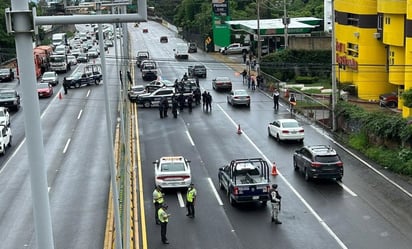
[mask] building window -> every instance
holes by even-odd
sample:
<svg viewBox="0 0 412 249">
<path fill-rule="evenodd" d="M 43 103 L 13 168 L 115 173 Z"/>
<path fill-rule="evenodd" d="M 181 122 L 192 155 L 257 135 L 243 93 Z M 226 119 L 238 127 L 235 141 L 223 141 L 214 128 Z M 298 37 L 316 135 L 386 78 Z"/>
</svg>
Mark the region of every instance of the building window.
<svg viewBox="0 0 412 249">
<path fill-rule="evenodd" d="M 389 26 L 390 22 L 390 17 L 385 17 L 385 24 L 388 24 Z"/>
<path fill-rule="evenodd" d="M 378 14 L 377 23 L 377 29 L 378 31 L 382 31 L 383 27 L 383 16 L 382 14 Z"/>
</svg>

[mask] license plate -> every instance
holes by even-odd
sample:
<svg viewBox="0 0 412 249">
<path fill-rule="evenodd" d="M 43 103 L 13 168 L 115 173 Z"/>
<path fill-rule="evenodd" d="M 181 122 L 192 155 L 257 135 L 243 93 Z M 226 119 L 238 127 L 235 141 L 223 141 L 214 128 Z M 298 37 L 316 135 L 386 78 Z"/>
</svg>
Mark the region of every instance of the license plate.
<svg viewBox="0 0 412 249">
<path fill-rule="evenodd" d="M 259 198 L 259 196 L 253 196 L 252 199 L 254 200 L 258 200 Z"/>
</svg>

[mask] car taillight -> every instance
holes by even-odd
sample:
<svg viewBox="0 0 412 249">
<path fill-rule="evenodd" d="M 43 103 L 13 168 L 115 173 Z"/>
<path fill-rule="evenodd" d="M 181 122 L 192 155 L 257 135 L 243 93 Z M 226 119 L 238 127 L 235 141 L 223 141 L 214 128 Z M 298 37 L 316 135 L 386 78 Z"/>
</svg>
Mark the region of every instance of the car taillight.
<svg viewBox="0 0 412 249">
<path fill-rule="evenodd" d="M 239 97 L 234 97 L 234 99 L 239 99 Z"/>
<path fill-rule="evenodd" d="M 283 130 L 282 133 L 288 134 L 290 132 L 287 130 Z"/>
<path fill-rule="evenodd" d="M 319 167 L 322 165 L 318 162 L 312 162 L 311 165 L 313 167 Z"/>
<path fill-rule="evenodd" d="M 303 133 L 304 131 L 304 129 L 299 130 L 300 133 Z"/>
<path fill-rule="evenodd" d="M 340 161 L 335 164 L 339 167 L 343 167 L 343 162 Z"/>
<path fill-rule="evenodd" d="M 238 195 L 239 194 L 239 190 L 238 187 L 234 187 L 233 193 L 235 194 L 233 195 Z"/>
</svg>

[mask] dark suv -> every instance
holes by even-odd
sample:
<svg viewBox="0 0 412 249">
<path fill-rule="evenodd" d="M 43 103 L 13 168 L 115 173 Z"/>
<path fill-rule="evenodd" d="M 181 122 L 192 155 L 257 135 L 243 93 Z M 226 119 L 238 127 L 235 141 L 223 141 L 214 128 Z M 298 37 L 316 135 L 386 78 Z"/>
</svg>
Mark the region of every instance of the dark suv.
<svg viewBox="0 0 412 249">
<path fill-rule="evenodd" d="M 18 92 L 16 90 L 12 89 L 1 89 L 0 92 L 0 106 L 9 108 L 11 110 L 18 111 L 20 107 L 20 96 Z"/>
<path fill-rule="evenodd" d="M 296 150 L 293 156 L 293 161 L 294 169 L 303 173 L 307 182 L 312 178 L 326 178 L 335 179 L 339 181 L 343 178 L 343 164 L 339 156 L 335 150 L 331 147 L 326 145 L 314 145 L 312 146 L 305 146 L 300 149 Z"/>
</svg>

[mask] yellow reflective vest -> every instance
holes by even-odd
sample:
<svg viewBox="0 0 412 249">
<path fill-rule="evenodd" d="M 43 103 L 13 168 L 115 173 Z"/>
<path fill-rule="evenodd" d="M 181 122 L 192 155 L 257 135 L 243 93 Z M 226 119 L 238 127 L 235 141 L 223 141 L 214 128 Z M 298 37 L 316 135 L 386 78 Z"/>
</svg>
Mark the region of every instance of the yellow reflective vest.
<svg viewBox="0 0 412 249">
<path fill-rule="evenodd" d="M 192 188 L 188 189 L 186 197 L 188 202 L 193 202 L 195 198 L 197 193 L 196 194 L 196 190 L 195 188 Z"/>
<path fill-rule="evenodd" d="M 153 203 L 157 203 L 156 202 L 160 204 L 162 204 L 164 201 L 163 197 L 163 193 L 162 192 L 157 190 L 156 188 L 153 193 Z"/>
<path fill-rule="evenodd" d="M 158 211 L 158 215 L 159 221 L 163 223 L 164 222 L 168 222 L 168 219 L 169 215 L 165 212 L 163 208 L 160 208 Z"/>
</svg>

